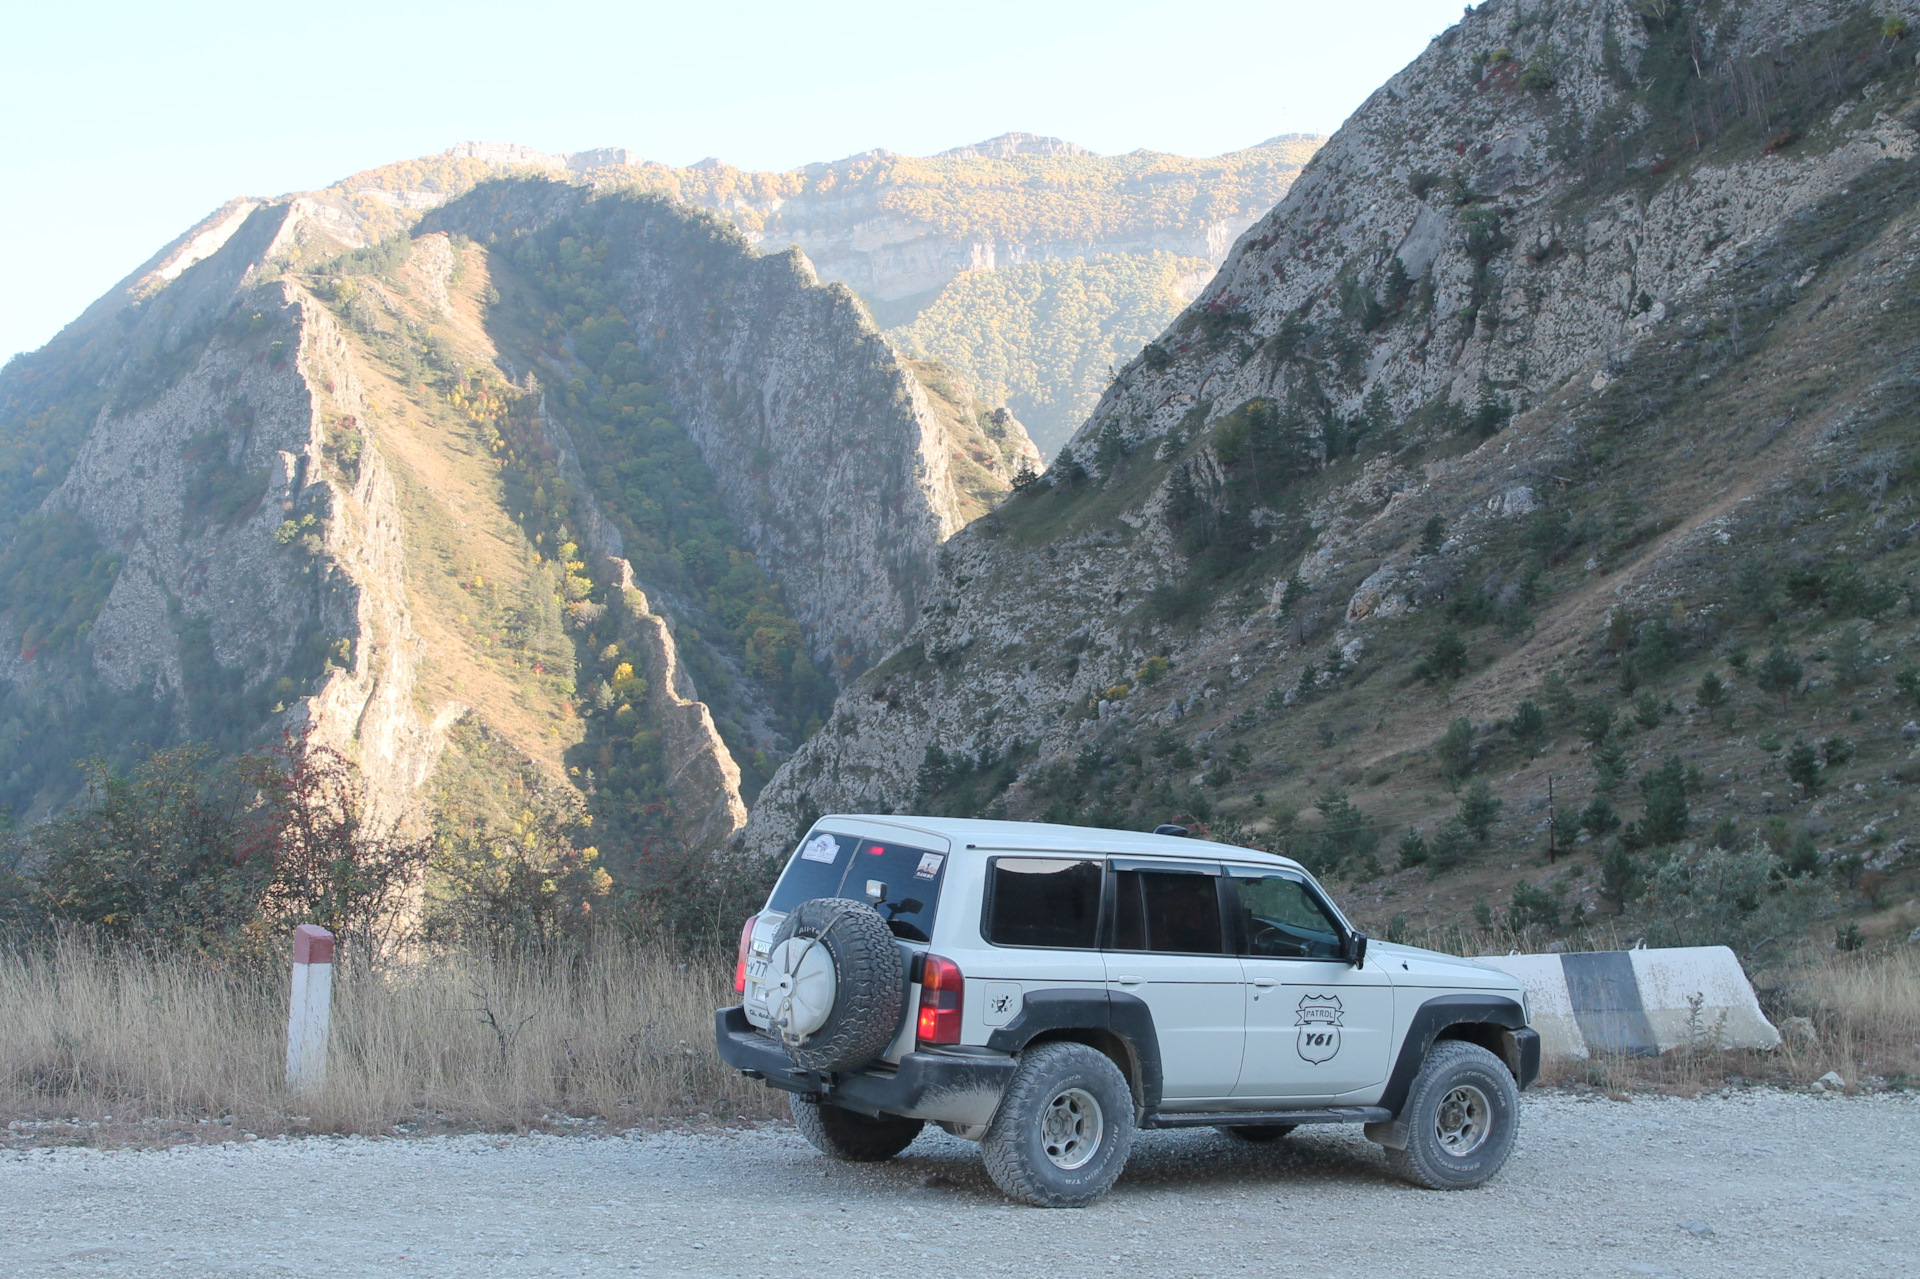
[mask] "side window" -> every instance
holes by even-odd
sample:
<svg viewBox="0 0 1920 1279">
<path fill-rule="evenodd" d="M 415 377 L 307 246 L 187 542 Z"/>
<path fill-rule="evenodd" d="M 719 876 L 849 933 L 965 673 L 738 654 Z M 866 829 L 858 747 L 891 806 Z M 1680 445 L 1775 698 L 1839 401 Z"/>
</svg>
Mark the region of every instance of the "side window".
<svg viewBox="0 0 1920 1279">
<path fill-rule="evenodd" d="M 1211 874 L 1128 870 L 1116 872 L 1115 950 L 1200 954 L 1224 954 L 1216 876 Z"/>
<path fill-rule="evenodd" d="M 1342 951 L 1342 929 L 1303 879 L 1280 873 L 1236 869 L 1231 871 L 1244 927 L 1245 953 L 1252 956 L 1339 959 Z"/>
<path fill-rule="evenodd" d="M 1048 858 L 999 858 L 994 860 L 989 871 L 982 935 L 990 944 L 999 946 L 1092 949 L 1096 947 L 1102 882 L 1102 863 L 1092 860 Z"/>
</svg>

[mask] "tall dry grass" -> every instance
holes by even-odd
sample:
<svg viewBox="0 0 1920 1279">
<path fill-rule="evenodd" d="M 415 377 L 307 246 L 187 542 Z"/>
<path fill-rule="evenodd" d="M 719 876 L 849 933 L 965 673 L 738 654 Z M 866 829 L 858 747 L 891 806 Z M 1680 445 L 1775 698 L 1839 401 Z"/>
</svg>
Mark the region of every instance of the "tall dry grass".
<svg viewBox="0 0 1920 1279">
<path fill-rule="evenodd" d="M 587 954 L 498 957 L 469 953 L 438 954 L 372 971 L 344 969 L 336 974 L 332 1036 L 325 1089 L 312 1100 L 289 1097 L 283 1087 L 288 974 L 69 941 L 0 953 L 0 1113 L 10 1120 L 100 1119 L 161 1125 L 225 1119 L 251 1131 L 387 1132 L 398 1124 L 515 1130 L 588 1115 L 620 1126 L 670 1117 L 759 1117 L 773 1112 L 765 1089 L 742 1080 L 718 1060 L 712 1048 L 712 1011 L 731 999 L 724 971 L 658 949 L 601 947 Z"/>
</svg>

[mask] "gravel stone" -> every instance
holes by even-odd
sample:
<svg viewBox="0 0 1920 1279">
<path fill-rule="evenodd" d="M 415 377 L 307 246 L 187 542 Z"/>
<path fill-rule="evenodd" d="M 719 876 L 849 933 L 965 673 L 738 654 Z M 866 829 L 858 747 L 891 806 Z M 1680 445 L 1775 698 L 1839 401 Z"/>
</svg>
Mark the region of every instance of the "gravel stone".
<svg viewBox="0 0 1920 1279">
<path fill-rule="evenodd" d="M 9 1275 L 572 1276 L 909 1275 L 1188 1276 L 1314 1274 L 1561 1276 L 1818 1274 L 1830 1278 L 1920 1274 L 1920 1095 L 1884 1094 L 1848 1099 L 1758 1090 L 1692 1099 L 1525 1096 L 1520 1140 L 1506 1170 L 1483 1189 L 1450 1194 L 1417 1190 L 1388 1177 L 1381 1152 L 1350 1128 L 1304 1128 L 1270 1146 L 1236 1142 L 1207 1130 L 1140 1132 L 1128 1170 L 1110 1195 L 1082 1211 L 1013 1206 L 990 1185 L 975 1148 L 930 1128 L 902 1157 L 883 1165 L 830 1164 L 785 1127 L 617 1138 L 476 1136 L 389 1140 L 301 1138 L 155 1151 L 31 1150 L 0 1153 L 0 1272 Z"/>
</svg>

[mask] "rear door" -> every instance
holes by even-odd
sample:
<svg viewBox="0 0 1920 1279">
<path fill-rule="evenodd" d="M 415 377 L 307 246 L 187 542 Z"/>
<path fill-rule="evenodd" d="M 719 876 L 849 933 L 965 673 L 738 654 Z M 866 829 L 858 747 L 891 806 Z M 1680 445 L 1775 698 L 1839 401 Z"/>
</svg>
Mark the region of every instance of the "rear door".
<svg viewBox="0 0 1920 1279">
<path fill-rule="evenodd" d="M 1343 958 L 1344 929 L 1337 916 L 1305 877 L 1290 871 L 1231 866 L 1227 881 L 1231 929 L 1245 972 L 1246 1048 L 1234 1096 L 1244 1100 L 1265 1099 L 1300 1104 L 1370 1101 L 1387 1076 L 1394 1021 L 1393 989 L 1378 961 L 1357 969 Z"/>
<path fill-rule="evenodd" d="M 1239 1074 L 1244 1036 L 1245 1008 L 1240 963 L 1230 954 L 1221 905 L 1221 873 L 1218 865 L 1113 860 L 1113 909 L 1110 942 L 1105 955 L 1108 988 L 1113 998 L 1134 997 L 1150 1008 L 1162 1062 L 1165 1101 L 1175 1106 L 1230 1097 Z"/>
</svg>

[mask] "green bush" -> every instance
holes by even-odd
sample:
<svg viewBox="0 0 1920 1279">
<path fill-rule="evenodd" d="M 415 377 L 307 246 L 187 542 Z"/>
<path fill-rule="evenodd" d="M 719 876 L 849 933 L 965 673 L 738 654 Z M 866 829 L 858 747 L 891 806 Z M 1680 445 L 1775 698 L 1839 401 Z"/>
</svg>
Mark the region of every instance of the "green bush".
<svg viewBox="0 0 1920 1279">
<path fill-rule="evenodd" d="M 1530 754 L 1534 753 L 1539 740 L 1545 736 L 1547 729 L 1546 715 L 1536 703 L 1529 699 L 1521 701 L 1509 723 L 1509 730 L 1522 745 L 1528 748 Z"/>
<path fill-rule="evenodd" d="M 1449 630 L 1440 635 L 1415 668 L 1415 677 L 1431 684 L 1456 680 L 1466 673 L 1469 654 L 1464 640 L 1457 631 Z"/>
<path fill-rule="evenodd" d="M 1400 868 L 1406 869 L 1426 864 L 1429 858 L 1429 848 L 1420 830 L 1410 827 L 1403 833 L 1397 847 L 1397 857 Z"/>
<path fill-rule="evenodd" d="M 1476 842 L 1483 846 L 1489 841 L 1495 823 L 1503 806 L 1503 801 L 1493 794 L 1485 778 L 1477 778 L 1460 801 L 1458 815 L 1459 822 L 1474 834 Z"/>
<path fill-rule="evenodd" d="M 1775 643 L 1755 670 L 1756 685 L 1764 692 L 1779 695 L 1784 703 L 1798 688 L 1804 676 L 1804 665 L 1783 644 Z"/>
<path fill-rule="evenodd" d="M 1453 720 L 1435 746 L 1435 752 L 1443 778 L 1455 787 L 1470 773 L 1472 766 L 1473 728 L 1470 718 L 1461 717 Z"/>
<path fill-rule="evenodd" d="M 1811 883 L 1786 876 L 1778 860 L 1766 852 L 1711 849 L 1692 857 L 1676 856 L 1657 868 L 1648 882 L 1643 910 L 1647 943 L 1652 946 L 1728 945 L 1748 961 L 1769 943 L 1800 933 L 1812 920 L 1825 895 Z"/>
</svg>

